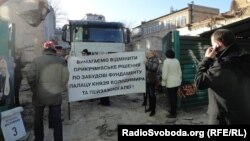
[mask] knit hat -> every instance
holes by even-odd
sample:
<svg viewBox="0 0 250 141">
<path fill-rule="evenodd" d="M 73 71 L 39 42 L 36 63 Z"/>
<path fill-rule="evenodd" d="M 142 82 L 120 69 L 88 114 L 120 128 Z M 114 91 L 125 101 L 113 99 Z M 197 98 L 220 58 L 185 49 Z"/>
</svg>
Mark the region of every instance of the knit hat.
<svg viewBox="0 0 250 141">
<path fill-rule="evenodd" d="M 45 41 L 43 45 L 44 49 L 50 49 L 48 48 L 54 49 L 55 47 L 55 43 L 51 41 L 46 41 L 46 43 Z"/>
</svg>

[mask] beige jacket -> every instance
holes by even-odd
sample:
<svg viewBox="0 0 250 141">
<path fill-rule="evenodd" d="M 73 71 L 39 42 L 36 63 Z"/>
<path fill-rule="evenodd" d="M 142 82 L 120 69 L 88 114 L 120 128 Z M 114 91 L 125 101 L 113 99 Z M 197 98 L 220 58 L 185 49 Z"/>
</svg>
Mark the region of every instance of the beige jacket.
<svg viewBox="0 0 250 141">
<path fill-rule="evenodd" d="M 173 59 L 167 58 L 168 59 L 164 60 L 162 71 L 162 85 L 168 87 L 166 88 L 171 88 L 176 87 L 181 85 L 182 79 L 182 73 L 180 64 L 178 60 L 174 58 Z"/>
</svg>

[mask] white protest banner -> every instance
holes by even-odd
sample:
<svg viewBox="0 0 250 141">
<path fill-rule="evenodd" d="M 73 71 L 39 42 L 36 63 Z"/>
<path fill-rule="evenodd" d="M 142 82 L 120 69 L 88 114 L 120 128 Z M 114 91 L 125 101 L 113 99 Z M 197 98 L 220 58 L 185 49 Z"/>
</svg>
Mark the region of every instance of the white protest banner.
<svg viewBox="0 0 250 141">
<path fill-rule="evenodd" d="M 97 55 L 93 55 L 81 57 L 73 57 L 69 58 L 68 63 L 68 67 L 70 74 L 68 86 L 69 98 L 69 102 L 102 97 L 120 95 L 124 94 L 141 93 L 145 93 L 145 67 L 144 63 L 145 57 L 145 52 L 124 52 L 120 53 L 105 54 Z"/>
<path fill-rule="evenodd" d="M 24 127 L 23 121 L 20 112 L 24 111 L 22 107 L 16 107 L 16 108 L 1 112 L 1 127 L 4 137 L 5 141 L 14 141 L 19 139 L 25 136 L 26 135 L 26 131 Z"/>
</svg>

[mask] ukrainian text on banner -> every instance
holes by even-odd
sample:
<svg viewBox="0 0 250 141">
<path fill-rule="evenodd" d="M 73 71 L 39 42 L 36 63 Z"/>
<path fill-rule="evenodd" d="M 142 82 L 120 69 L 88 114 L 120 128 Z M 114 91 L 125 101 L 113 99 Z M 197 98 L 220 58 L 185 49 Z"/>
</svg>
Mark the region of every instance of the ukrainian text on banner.
<svg viewBox="0 0 250 141">
<path fill-rule="evenodd" d="M 68 86 L 69 98 L 69 102 L 96 98 L 110 96 L 120 95 L 124 94 L 141 93 L 145 93 L 145 67 L 144 63 L 145 57 L 145 52 L 124 52 L 120 53 L 105 54 L 97 55 L 93 55 L 81 57 L 71 57 L 68 62 L 68 66 L 70 74 Z"/>
</svg>

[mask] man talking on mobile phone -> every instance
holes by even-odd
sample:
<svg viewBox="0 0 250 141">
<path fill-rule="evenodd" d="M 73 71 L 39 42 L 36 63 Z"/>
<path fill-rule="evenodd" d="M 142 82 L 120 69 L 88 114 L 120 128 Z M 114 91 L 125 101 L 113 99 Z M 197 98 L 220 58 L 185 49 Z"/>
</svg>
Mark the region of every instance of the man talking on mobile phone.
<svg viewBox="0 0 250 141">
<path fill-rule="evenodd" d="M 212 47 L 210 47 L 206 50 L 205 55 L 203 59 L 199 64 L 197 72 L 195 78 L 195 82 L 198 89 L 204 89 L 208 88 L 209 94 L 208 114 L 213 116 L 215 118 L 213 120 L 217 120 L 219 124 L 250 124 L 250 73 L 249 74 L 250 66 L 250 55 L 240 48 L 236 43 L 234 35 L 230 30 L 224 29 L 218 29 L 213 33 L 211 37 L 211 41 Z M 217 122 L 213 121 L 209 123 L 215 124 Z"/>
</svg>

